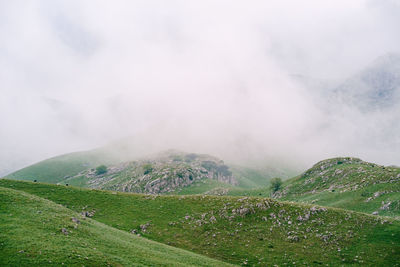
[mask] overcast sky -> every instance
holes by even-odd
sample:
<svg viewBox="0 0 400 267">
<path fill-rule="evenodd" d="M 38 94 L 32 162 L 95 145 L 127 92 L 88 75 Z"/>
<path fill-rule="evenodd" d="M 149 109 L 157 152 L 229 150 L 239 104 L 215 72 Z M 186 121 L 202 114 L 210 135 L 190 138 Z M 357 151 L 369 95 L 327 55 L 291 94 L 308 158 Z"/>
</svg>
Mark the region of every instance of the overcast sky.
<svg viewBox="0 0 400 267">
<path fill-rule="evenodd" d="M 142 142 L 163 149 L 168 147 L 216 154 L 226 158 L 241 158 L 274 157 L 295 161 L 307 166 L 317 160 L 340 155 L 352 155 L 380 163 L 400 165 L 399 138 L 392 129 L 391 120 L 385 125 L 374 122 L 383 120 L 382 114 L 374 115 L 358 112 L 342 112 L 349 107 L 337 106 L 338 112 L 333 122 L 321 108 L 325 87 L 311 89 L 292 77 L 302 77 L 313 82 L 331 85 L 339 84 L 369 65 L 378 57 L 390 52 L 399 53 L 400 41 L 400 6 L 397 0 L 307 1 L 272 0 L 266 1 L 89 1 L 55 1 L 14 1 L 0 0 L 0 161 L 0 169 L 10 169 L 62 153 L 93 148 L 127 136 L 143 138 Z M 394 108 L 383 116 L 391 118 L 399 109 Z"/>
</svg>

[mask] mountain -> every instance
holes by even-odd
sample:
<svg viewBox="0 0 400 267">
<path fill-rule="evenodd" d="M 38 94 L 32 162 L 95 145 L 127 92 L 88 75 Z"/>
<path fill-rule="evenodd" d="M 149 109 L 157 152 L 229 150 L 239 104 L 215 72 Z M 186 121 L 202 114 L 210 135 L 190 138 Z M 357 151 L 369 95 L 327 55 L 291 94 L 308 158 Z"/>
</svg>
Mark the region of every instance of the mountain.
<svg viewBox="0 0 400 267">
<path fill-rule="evenodd" d="M 147 193 L 157 194 L 162 193 L 187 194 L 201 193 L 218 194 L 221 189 L 224 193 L 228 188 L 255 188 L 269 185 L 269 179 L 283 172 L 275 168 L 267 168 L 259 169 L 227 164 L 216 157 L 204 154 L 188 153 L 175 150 L 169 150 L 144 157 L 138 157 L 134 160 L 127 160 L 128 157 L 118 157 L 117 153 L 113 154 L 109 152 L 108 148 L 100 148 L 95 150 L 73 153 L 52 158 L 27 167 L 5 177 L 12 179 L 64 184 L 100 189 L 104 189 L 128 192 Z M 95 169 L 101 165 L 105 171 L 99 172 Z"/>
<path fill-rule="evenodd" d="M 242 265 L 283 265 L 287 264 L 312 266 L 321 264 L 334 266 L 350 264 L 376 266 L 397 266 L 400 261 L 400 222 L 395 219 L 332 208 L 306 204 L 279 201 L 267 198 L 249 197 L 184 196 L 147 195 L 104 191 L 37 183 L 0 179 L 0 186 L 12 194 L 23 191 L 29 194 L 25 201 L 1 202 L 6 218 L 22 217 L 25 208 L 29 218 L 37 216 L 33 224 L 26 220 L 15 221 L 6 232 L 1 231 L 2 239 L 7 238 L 7 245 L 15 238 L 14 245 L 19 247 L 8 252 L 7 259 L 19 258 L 26 254 L 17 253 L 19 248 L 29 248 L 24 242 L 20 242 L 9 232 L 15 229 L 28 238 L 30 232 L 48 228 L 48 232 L 56 234 L 48 239 L 59 238 L 65 242 L 60 245 L 70 245 L 74 248 L 64 250 L 60 256 L 43 252 L 42 257 L 47 260 L 68 255 L 77 260 L 78 255 L 91 257 L 94 246 L 101 251 L 109 245 L 106 234 L 115 234 L 114 242 L 125 242 L 129 245 L 137 240 L 136 235 L 162 243 L 181 248 L 228 263 Z M 113 227 L 102 237 L 82 230 L 92 221 Z M 45 203 L 57 203 L 56 207 L 63 212 L 51 213 L 35 203 L 37 198 L 47 199 Z M 131 248 L 112 247 L 108 255 L 112 256 L 114 251 L 121 250 L 120 262 L 129 257 L 137 255 L 134 248 L 131 252 L 125 252 Z M 75 229 L 71 217 L 82 219 L 83 223 Z M 64 226 L 71 234 L 66 237 L 59 230 Z M 95 245 L 87 238 L 102 238 Z M 133 239 L 128 238 L 118 241 L 121 236 L 125 237 L 129 232 Z M 26 250 L 30 256 L 38 250 Z M 52 221 L 62 220 L 53 227 Z M 74 243 L 74 237 L 79 238 L 79 243 Z M 31 234 L 37 237 L 41 232 Z M 45 238 L 40 242 L 48 242 Z M 148 255 L 149 260 L 153 255 Z"/>
<path fill-rule="evenodd" d="M 378 58 L 363 70 L 348 79 L 336 88 L 333 91 L 333 96 L 339 101 L 345 103 L 350 106 L 356 107 L 363 112 L 371 112 L 383 109 L 391 108 L 398 104 L 400 99 L 400 55 L 398 54 L 390 53 Z"/>
<path fill-rule="evenodd" d="M 1 200 L 0 207 L 1 216 L 0 225 L 0 266 L 75 266 L 79 265 L 96 266 L 223 266 L 231 266 L 228 264 L 183 250 L 148 240 L 118 229 L 111 227 L 92 219 L 83 216 L 77 212 L 40 197 L 21 191 L 0 187 L 0 196 Z"/>
</svg>

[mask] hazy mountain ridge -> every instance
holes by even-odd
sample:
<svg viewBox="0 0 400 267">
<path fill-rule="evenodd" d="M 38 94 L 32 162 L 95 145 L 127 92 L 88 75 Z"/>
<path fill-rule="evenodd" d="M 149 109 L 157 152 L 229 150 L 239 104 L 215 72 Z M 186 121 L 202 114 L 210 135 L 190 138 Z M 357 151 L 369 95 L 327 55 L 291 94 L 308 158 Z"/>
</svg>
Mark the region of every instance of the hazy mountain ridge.
<svg viewBox="0 0 400 267">
<path fill-rule="evenodd" d="M 362 112 L 372 112 L 377 110 L 390 108 L 399 103 L 400 97 L 400 54 L 390 53 L 378 58 L 366 68 L 344 82 L 336 88 L 334 89 L 333 94 L 339 101 L 342 101 L 350 106 L 359 108 Z"/>
</svg>

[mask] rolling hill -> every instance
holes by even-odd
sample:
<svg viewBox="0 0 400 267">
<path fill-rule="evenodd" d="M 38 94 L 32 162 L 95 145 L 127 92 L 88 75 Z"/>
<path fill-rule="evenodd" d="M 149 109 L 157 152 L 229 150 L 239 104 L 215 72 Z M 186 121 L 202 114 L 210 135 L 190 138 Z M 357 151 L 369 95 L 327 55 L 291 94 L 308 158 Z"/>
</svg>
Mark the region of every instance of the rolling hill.
<svg viewBox="0 0 400 267">
<path fill-rule="evenodd" d="M 26 167 L 10 174 L 6 175 L 7 178 L 12 179 L 20 179 L 32 181 L 36 180 L 40 182 L 57 183 L 77 174 L 89 168 L 92 168 L 102 164 L 108 164 L 116 162 L 116 159 L 111 156 L 104 151 L 98 150 L 92 150 L 90 151 L 76 152 L 55 157 L 48 159 Z"/>
<path fill-rule="evenodd" d="M 319 162 L 299 176 L 286 180 L 278 191 L 273 193 L 269 187 L 262 188 L 254 190 L 232 190 L 227 194 L 234 195 L 261 196 L 269 196 L 281 200 L 301 202 L 341 208 L 373 214 L 396 217 L 400 217 L 400 168 L 393 166 L 384 166 L 363 161 L 361 159 L 348 157 L 342 157 L 324 160 Z"/>
<path fill-rule="evenodd" d="M 363 161 L 359 159 L 347 157 L 348 158 L 337 158 L 321 161 L 305 172 L 301 175 L 285 182 L 283 189 L 275 193 L 274 196 L 283 200 L 295 201 L 313 203 L 326 206 L 331 206 L 387 216 L 400 216 L 400 168 L 389 166 L 383 166 Z"/>
<path fill-rule="evenodd" d="M 0 266 L 74 266 L 78 265 L 95 266 L 200 266 L 230 266 L 228 264 L 186 251 L 161 244 L 128 233 L 83 216 L 80 214 L 53 202 L 21 191 L 0 187 Z"/>
<path fill-rule="evenodd" d="M 194 196 L 168 196 L 146 195 L 95 190 L 66 186 L 7 180 L 1 179 L 0 187 L 10 188 L 23 191 L 54 202 L 83 215 L 117 229 L 173 246 L 185 249 L 229 263 L 247 265 L 312 265 L 327 264 L 331 265 L 354 264 L 377 266 L 397 266 L 400 261 L 400 224 L 398 220 L 339 209 L 299 203 L 282 202 L 266 198 L 250 197 L 222 197 L 198 195 Z M 16 206 L 26 205 L 22 203 Z"/>
<path fill-rule="evenodd" d="M 215 157 L 204 154 L 187 153 L 174 150 L 169 150 L 145 157 L 141 157 L 134 160 L 126 160 L 126 158 L 119 158 L 105 149 L 99 149 L 90 151 L 73 153 L 52 158 L 27 167 L 6 176 L 7 179 L 25 180 L 73 185 L 83 187 L 130 192 L 147 193 L 170 193 L 179 194 L 208 193 L 213 194 L 215 190 L 225 190 L 229 188 L 255 188 L 269 185 L 269 179 L 278 174 L 283 176 L 283 171 L 273 168 L 251 168 L 227 164 Z M 95 170 L 99 165 L 104 165 L 105 170 L 101 173 Z"/>
</svg>

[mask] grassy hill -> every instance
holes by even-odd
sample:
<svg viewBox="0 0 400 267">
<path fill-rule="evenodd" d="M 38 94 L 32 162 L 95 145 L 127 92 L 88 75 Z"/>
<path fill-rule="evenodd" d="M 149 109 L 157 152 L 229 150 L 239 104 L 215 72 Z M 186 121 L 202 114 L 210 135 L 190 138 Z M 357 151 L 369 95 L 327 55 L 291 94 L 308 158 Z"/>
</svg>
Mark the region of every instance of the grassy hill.
<svg viewBox="0 0 400 267">
<path fill-rule="evenodd" d="M 227 165 L 220 159 L 207 155 L 202 154 L 186 153 L 170 150 L 145 158 L 133 161 L 125 162 L 109 166 L 100 173 L 94 168 L 83 171 L 75 176 L 64 180 L 62 184 L 82 185 L 86 187 L 128 192 L 147 193 L 159 194 L 160 193 L 170 193 L 191 185 L 196 182 L 207 180 L 217 181 L 223 184 L 237 185 L 238 183 Z"/>
<path fill-rule="evenodd" d="M 76 175 L 80 172 L 97 166 L 101 164 L 107 164 L 115 162 L 115 159 L 107 155 L 104 151 L 96 150 L 89 151 L 77 152 L 59 156 L 42 161 L 12 173 L 5 176 L 9 179 L 24 180 L 32 181 L 36 180 L 40 182 L 57 183 Z"/>
<path fill-rule="evenodd" d="M 119 191 L 145 193 L 168 193 L 181 194 L 204 193 L 211 194 L 226 188 L 253 188 L 268 185 L 270 178 L 278 171 L 272 168 L 263 170 L 225 164 L 222 160 L 212 156 L 203 154 L 186 153 L 174 150 L 169 150 L 150 156 L 128 161 L 124 158 L 119 158 L 114 154 L 108 153 L 103 149 L 73 153 L 52 158 L 27 167 L 6 176 L 7 179 L 26 180 L 53 183 L 67 184 L 76 186 Z M 105 165 L 106 171 L 99 174 L 95 169 L 100 165 Z"/>
<path fill-rule="evenodd" d="M 0 186 L 24 191 L 52 201 L 77 212 L 87 214 L 95 220 L 117 229 L 127 232 L 132 232 L 153 240 L 188 250 L 233 264 L 264 265 L 312 265 L 327 264 L 331 265 L 354 264 L 377 266 L 398 266 L 400 261 L 400 224 L 398 220 L 338 209 L 297 203 L 281 202 L 266 198 L 221 197 L 211 196 L 161 196 L 121 193 L 36 183 L 6 180 L 0 180 Z"/>
<path fill-rule="evenodd" d="M 84 217 L 80 214 L 53 202 L 21 191 L 0 187 L 0 266 L 73 266 L 77 265 L 96 266 L 201 266 L 228 266 L 228 264 L 186 251 L 154 242 L 111 227 L 91 219 Z"/>
<path fill-rule="evenodd" d="M 240 190 L 236 189 L 229 192 L 230 195 L 265 196 L 272 196 L 277 199 L 291 201 L 302 202 L 341 208 L 373 214 L 371 213 L 387 216 L 400 217 L 400 168 L 391 166 L 383 166 L 372 163 L 366 162 L 356 158 L 346 157 L 325 160 L 318 163 L 300 175 L 288 180 L 284 181 L 281 189 L 273 194 L 269 187 L 252 190 Z"/>
<path fill-rule="evenodd" d="M 280 199 L 313 203 L 326 206 L 332 206 L 388 216 L 400 216 L 400 168 L 394 167 L 387 167 L 363 161 L 358 158 L 337 158 L 321 161 L 299 176 L 287 181 L 282 189 L 274 195 Z"/>
</svg>

